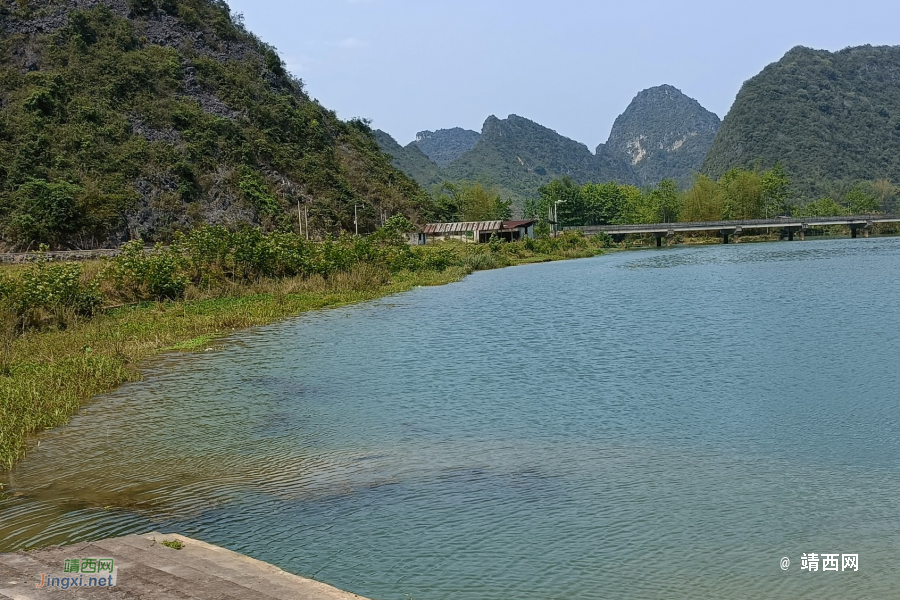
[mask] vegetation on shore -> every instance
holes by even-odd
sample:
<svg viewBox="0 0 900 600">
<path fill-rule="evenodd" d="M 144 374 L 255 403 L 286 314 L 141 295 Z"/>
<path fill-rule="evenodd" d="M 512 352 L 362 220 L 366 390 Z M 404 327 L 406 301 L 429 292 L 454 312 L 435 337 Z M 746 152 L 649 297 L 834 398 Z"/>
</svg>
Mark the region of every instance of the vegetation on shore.
<svg viewBox="0 0 900 600">
<path fill-rule="evenodd" d="M 368 238 L 346 236 L 315 243 L 290 233 L 263 234 L 254 228 L 234 232 L 206 225 L 180 237 L 173 245 L 147 251 L 139 244 L 129 244 L 118 258 L 84 263 L 51 263 L 44 260 L 32 265 L 6 267 L 0 274 L 0 467 L 8 469 L 25 453 L 27 436 L 63 424 L 89 398 L 141 377 L 136 367 L 144 359 L 167 350 L 204 350 L 217 337 L 308 311 L 360 302 L 417 287 L 455 282 L 473 271 L 539 261 L 593 256 L 602 252 L 610 240 L 602 237 L 589 239 L 574 233 L 512 243 L 469 244 L 446 242 L 424 247 L 408 247 L 403 236 L 410 223 L 400 216 Z"/>
<path fill-rule="evenodd" d="M 673 180 L 664 180 L 654 187 L 644 188 L 612 182 L 580 185 L 567 178 L 558 179 L 541 188 L 538 198 L 525 203 L 525 214 L 537 218 L 546 218 L 550 207 L 556 205 L 561 226 L 604 225 L 758 219 L 787 215 L 815 217 L 886 213 L 896 210 L 898 189 L 886 180 L 861 182 L 839 195 L 825 197 L 813 202 L 798 203 L 793 195 L 790 178 L 779 162 L 769 170 L 730 169 L 716 181 L 702 174 L 695 177 L 693 187 L 681 192 Z"/>
</svg>

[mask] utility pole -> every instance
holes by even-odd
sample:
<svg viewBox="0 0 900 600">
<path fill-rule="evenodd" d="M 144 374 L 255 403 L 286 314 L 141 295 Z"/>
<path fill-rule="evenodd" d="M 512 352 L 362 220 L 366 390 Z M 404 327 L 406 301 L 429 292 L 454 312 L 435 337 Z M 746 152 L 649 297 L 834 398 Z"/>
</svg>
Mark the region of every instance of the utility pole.
<svg viewBox="0 0 900 600">
<path fill-rule="evenodd" d="M 355 235 L 357 236 L 359 235 L 358 230 L 358 219 L 357 210 L 357 206 L 355 203 L 354 208 L 354 215 Z"/>
<path fill-rule="evenodd" d="M 556 200 L 554 203 L 552 208 L 553 212 L 553 220 L 555 223 L 554 228 L 555 226 L 555 236 L 553 237 L 558 237 L 559 224 L 558 223 L 558 204 L 566 202 L 563 200 Z"/>
<path fill-rule="evenodd" d="M 298 208 L 298 222 L 300 230 L 300 233 L 302 236 L 303 232 L 303 223 L 301 209 L 301 204 L 299 198 L 297 202 Z"/>
</svg>

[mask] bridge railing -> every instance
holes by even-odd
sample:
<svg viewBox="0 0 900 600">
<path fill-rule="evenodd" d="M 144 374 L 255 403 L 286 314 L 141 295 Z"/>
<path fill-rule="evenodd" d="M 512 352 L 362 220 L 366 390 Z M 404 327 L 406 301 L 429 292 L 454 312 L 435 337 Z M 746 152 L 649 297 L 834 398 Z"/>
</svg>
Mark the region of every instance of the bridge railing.
<svg viewBox="0 0 900 600">
<path fill-rule="evenodd" d="M 566 227 L 562 229 L 579 230 L 592 230 L 627 233 L 631 231 L 660 231 L 692 229 L 731 229 L 739 227 L 744 228 L 771 228 L 808 225 L 822 225 L 856 223 L 900 222 L 900 215 L 861 215 L 826 217 L 787 217 L 771 219 L 733 220 L 693 222 L 682 222 L 616 225 L 591 225 Z"/>
</svg>

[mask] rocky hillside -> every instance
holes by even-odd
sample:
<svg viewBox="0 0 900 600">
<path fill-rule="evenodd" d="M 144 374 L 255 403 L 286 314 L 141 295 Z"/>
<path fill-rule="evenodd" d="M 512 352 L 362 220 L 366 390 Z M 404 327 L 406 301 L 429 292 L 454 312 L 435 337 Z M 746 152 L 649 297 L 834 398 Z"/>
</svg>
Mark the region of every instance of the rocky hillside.
<svg viewBox="0 0 900 600">
<path fill-rule="evenodd" d="M 567 176 L 580 183 L 591 181 L 627 181 L 630 175 L 599 161 L 584 144 L 565 137 L 546 127 L 517 115 L 510 115 L 506 120 L 491 116 L 485 121 L 480 138 L 472 150 L 461 156 L 444 171 L 449 179 L 486 181 L 498 186 L 517 203 L 529 197 L 535 197 L 539 187 L 557 178 Z"/>
<path fill-rule="evenodd" d="M 342 122 L 306 94 L 300 81 L 290 76 L 274 49 L 248 32 L 223 0 L 30 0 L 3 3 L 0 13 L 0 235 L 5 247 L 32 247 L 41 242 L 69 248 L 117 244 L 129 238 L 166 239 L 178 230 L 200 222 L 288 227 L 296 220 L 297 201 L 308 204 L 310 224 L 318 234 L 352 228 L 353 204 L 362 204 L 361 228 L 373 227 L 383 212 L 402 212 L 415 218 L 425 198 L 419 186 L 393 168 L 364 121 Z"/>
<path fill-rule="evenodd" d="M 615 123 L 608 142 L 599 146 L 595 155 L 583 144 L 560 135 L 554 131 L 530 120 L 514 115 L 502 120 L 492 115 L 485 121 L 481 134 L 457 128 L 419 134 L 416 141 L 403 148 L 385 132 L 379 132 L 379 142 L 383 150 L 394 158 L 394 164 L 423 185 L 430 186 L 441 180 L 475 180 L 495 185 L 519 207 L 526 198 L 535 198 L 541 186 L 565 175 L 580 183 L 613 181 L 641 186 L 654 185 L 665 179 L 673 179 L 688 188 L 699 169 L 720 124 L 718 117 L 672 86 L 665 85 L 641 91 Z M 464 149 L 468 142 L 473 144 L 469 150 Z"/>
<path fill-rule="evenodd" d="M 857 181 L 883 178 L 900 182 L 900 46 L 882 47 L 863 46 L 832 52 L 796 47 L 743 85 L 712 146 L 703 167 L 703 171 L 717 177 L 732 167 L 768 167 L 780 160 L 791 177 L 799 196 L 813 199 L 829 193 L 837 184 L 850 185 Z"/>
<path fill-rule="evenodd" d="M 442 168 L 446 167 L 460 156 L 474 147 L 480 137 L 479 132 L 458 128 L 444 129 L 436 131 L 423 131 L 418 133 L 413 143 L 420 150 L 432 161 Z"/>
<path fill-rule="evenodd" d="M 664 85 L 641 91 L 615 121 L 608 142 L 597 147 L 597 156 L 605 156 L 629 164 L 634 176 L 634 183 L 640 185 L 653 185 L 664 179 L 675 179 L 684 186 L 689 186 L 694 173 L 698 172 L 720 126 L 720 119 L 713 113 L 704 108 L 696 101 L 670 85 Z"/>
<path fill-rule="evenodd" d="M 419 148 L 414 142 L 403 147 L 391 136 L 382 130 L 374 130 L 375 139 L 382 151 L 390 156 L 394 167 L 403 172 L 427 189 L 444 180 L 441 169 L 427 156 Z"/>
</svg>

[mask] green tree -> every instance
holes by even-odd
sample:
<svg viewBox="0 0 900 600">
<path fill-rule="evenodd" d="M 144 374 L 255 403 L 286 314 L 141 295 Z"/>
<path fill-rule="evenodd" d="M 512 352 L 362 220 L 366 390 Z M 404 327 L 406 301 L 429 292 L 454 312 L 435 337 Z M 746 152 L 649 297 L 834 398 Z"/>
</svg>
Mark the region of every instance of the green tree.
<svg viewBox="0 0 900 600">
<path fill-rule="evenodd" d="M 897 189 L 889 180 L 883 178 L 872 182 L 870 186 L 872 195 L 877 198 L 881 211 L 888 213 L 892 213 L 896 211 Z"/>
<path fill-rule="evenodd" d="M 714 221 L 722 219 L 722 198 L 718 189 L 717 183 L 705 175 L 699 175 L 695 178 L 694 185 L 684 195 L 682 211 L 679 217 L 681 221 L 693 222 Z"/>
<path fill-rule="evenodd" d="M 540 200 L 539 207 L 548 217 L 551 209 L 555 208 L 560 227 L 564 226 L 581 225 L 585 217 L 585 207 L 579 186 L 570 177 L 564 177 L 555 180 L 539 188 Z"/>
<path fill-rule="evenodd" d="M 861 185 L 857 185 L 845 194 L 844 199 L 849 214 L 869 214 L 878 212 L 879 208 L 879 201 L 875 196 L 865 190 L 865 186 Z"/>
<path fill-rule="evenodd" d="M 503 200 L 500 194 L 495 188 L 487 187 L 479 182 L 463 182 L 457 183 L 445 182 L 436 189 L 435 203 L 436 207 L 435 214 L 443 221 L 471 221 L 504 220 L 512 217 L 511 200 Z"/>
<path fill-rule="evenodd" d="M 585 211 L 584 219 L 582 224 L 589 225 L 618 224 L 624 223 L 627 206 L 627 187 L 613 182 L 606 183 L 596 184 L 589 183 L 581 187 L 580 193 L 583 199 L 582 203 Z"/>
<path fill-rule="evenodd" d="M 779 160 L 774 166 L 762 175 L 761 183 L 763 198 L 763 205 L 764 217 L 768 218 L 787 213 L 788 203 L 790 199 L 790 188 L 791 182 L 784 169 L 782 164 Z"/>
<path fill-rule="evenodd" d="M 669 179 L 663 179 L 658 185 L 650 194 L 650 201 L 655 210 L 658 222 L 667 223 L 677 221 L 681 208 L 681 197 L 678 191 L 676 181 Z"/>
<path fill-rule="evenodd" d="M 740 220 L 764 218 L 765 214 L 762 179 L 759 173 L 735 168 L 727 171 L 718 182 L 719 190 L 722 195 L 723 214 L 721 218 Z"/>
<path fill-rule="evenodd" d="M 820 217 L 841 216 L 849 214 L 847 208 L 843 206 L 830 197 L 827 197 L 822 199 L 808 203 L 795 209 L 795 215 L 799 217 Z"/>
<path fill-rule="evenodd" d="M 43 179 L 29 179 L 10 196 L 9 201 L 4 208 L 8 215 L 6 221 L 6 234 L 14 240 L 30 241 L 55 245 L 68 234 L 79 229 L 83 219 L 83 210 L 78 201 L 83 189 L 79 186 L 66 182 L 50 183 Z"/>
</svg>

